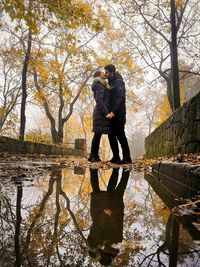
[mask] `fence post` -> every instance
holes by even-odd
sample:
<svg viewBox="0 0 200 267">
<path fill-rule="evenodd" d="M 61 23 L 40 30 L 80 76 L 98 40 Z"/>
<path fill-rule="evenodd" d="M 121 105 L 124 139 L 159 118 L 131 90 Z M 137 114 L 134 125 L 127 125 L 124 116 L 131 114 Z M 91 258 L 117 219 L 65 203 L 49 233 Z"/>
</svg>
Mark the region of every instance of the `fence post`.
<svg viewBox="0 0 200 267">
<path fill-rule="evenodd" d="M 75 149 L 81 151 L 81 156 L 82 156 L 86 157 L 87 155 L 86 143 L 86 139 L 75 139 Z"/>
</svg>

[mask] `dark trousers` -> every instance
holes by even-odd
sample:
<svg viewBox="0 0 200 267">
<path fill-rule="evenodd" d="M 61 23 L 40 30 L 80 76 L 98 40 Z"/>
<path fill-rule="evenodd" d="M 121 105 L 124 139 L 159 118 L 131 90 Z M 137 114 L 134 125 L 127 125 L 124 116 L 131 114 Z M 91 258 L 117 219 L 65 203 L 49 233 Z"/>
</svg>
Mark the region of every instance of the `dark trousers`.
<svg viewBox="0 0 200 267">
<path fill-rule="evenodd" d="M 123 156 L 124 160 L 126 158 L 130 158 L 130 151 L 127 139 L 125 133 L 125 119 L 118 118 L 114 118 L 111 120 L 111 124 L 112 136 L 114 136 L 112 141 L 113 147 L 118 147 L 118 143 L 117 140 L 118 140 L 120 144 L 122 149 Z M 118 155 L 119 157 L 119 153 L 118 151 Z M 117 152 L 117 149 L 116 150 Z M 118 150 L 119 152 L 119 149 Z"/>
<path fill-rule="evenodd" d="M 115 118 L 111 120 L 111 127 L 112 133 L 108 135 L 110 145 L 113 155 L 113 157 L 117 158 L 119 157 L 119 153 L 118 140 L 122 148 L 123 158 L 130 158 L 130 151 L 127 139 L 125 133 L 125 120 L 116 118 Z M 99 148 L 101 137 L 102 134 L 95 133 L 93 137 L 91 149 L 91 154 L 96 157 L 97 155 L 98 157 Z"/>
<path fill-rule="evenodd" d="M 99 152 L 99 147 L 102 134 L 96 133 L 95 132 L 92 140 L 91 149 L 91 155 L 93 155 L 93 156 L 97 157 Z M 108 136 L 110 144 L 111 149 L 114 157 L 118 157 L 119 156 L 119 152 L 118 143 L 116 137 L 112 134 L 108 134 Z"/>
</svg>

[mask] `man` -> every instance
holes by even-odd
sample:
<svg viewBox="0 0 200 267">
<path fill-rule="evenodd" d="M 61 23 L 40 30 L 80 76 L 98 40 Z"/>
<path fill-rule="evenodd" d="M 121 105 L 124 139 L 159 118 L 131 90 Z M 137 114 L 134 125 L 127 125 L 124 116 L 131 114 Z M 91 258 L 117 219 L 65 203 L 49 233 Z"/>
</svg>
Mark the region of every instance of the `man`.
<svg viewBox="0 0 200 267">
<path fill-rule="evenodd" d="M 107 115 L 107 118 L 111 119 L 111 130 L 113 134 L 112 140 L 110 140 L 110 144 L 111 143 L 113 148 L 115 148 L 113 152 L 113 157 L 111 160 L 112 163 L 118 163 L 125 164 L 130 163 L 132 162 L 130 154 L 130 151 L 127 139 L 125 134 L 126 112 L 126 97 L 125 84 L 122 77 L 116 70 L 115 66 L 111 64 L 109 64 L 104 68 L 105 70 L 105 74 L 108 79 L 110 87 L 111 87 L 111 110 L 110 114 Z M 121 146 L 123 154 L 123 160 L 120 162 L 118 143 L 117 140 L 118 140 Z"/>
</svg>

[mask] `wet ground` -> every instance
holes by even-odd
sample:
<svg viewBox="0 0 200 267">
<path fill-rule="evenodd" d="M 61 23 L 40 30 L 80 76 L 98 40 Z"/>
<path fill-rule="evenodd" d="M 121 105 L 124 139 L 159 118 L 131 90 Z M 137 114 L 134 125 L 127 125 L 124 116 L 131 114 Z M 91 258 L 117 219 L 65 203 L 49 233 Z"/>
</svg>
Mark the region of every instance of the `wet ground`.
<svg viewBox="0 0 200 267">
<path fill-rule="evenodd" d="M 83 168 L 78 165 L 74 166 L 58 164 L 31 162 L 22 163 L 16 162 L 0 164 L 0 266 L 102 266 L 101 264 L 109 266 L 181 266 L 196 267 L 200 266 L 200 220 L 199 215 L 190 213 L 179 214 L 179 210 L 173 208 L 188 201 L 195 201 L 198 197 L 199 192 L 195 192 L 196 188 L 188 188 L 180 198 L 180 186 L 174 185 L 170 189 L 150 173 L 126 168 L 103 168 L 97 169 Z M 171 212 L 172 208 L 176 212 Z"/>
</svg>

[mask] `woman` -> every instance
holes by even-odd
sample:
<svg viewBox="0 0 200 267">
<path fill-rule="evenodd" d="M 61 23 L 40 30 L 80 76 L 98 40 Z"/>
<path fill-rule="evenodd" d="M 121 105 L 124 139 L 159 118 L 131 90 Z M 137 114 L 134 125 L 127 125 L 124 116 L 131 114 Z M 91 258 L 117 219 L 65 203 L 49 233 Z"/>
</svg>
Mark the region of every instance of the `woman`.
<svg viewBox="0 0 200 267">
<path fill-rule="evenodd" d="M 92 85 L 92 89 L 96 103 L 93 113 L 93 130 L 94 134 L 92 142 L 91 151 L 90 156 L 88 160 L 91 162 L 99 162 L 100 160 L 98 153 L 99 153 L 99 146 L 102 133 L 103 134 L 111 134 L 110 119 L 109 120 L 110 102 L 110 87 L 107 82 L 106 82 L 104 73 L 100 71 L 96 71 L 94 74 L 94 80 Z"/>
</svg>

